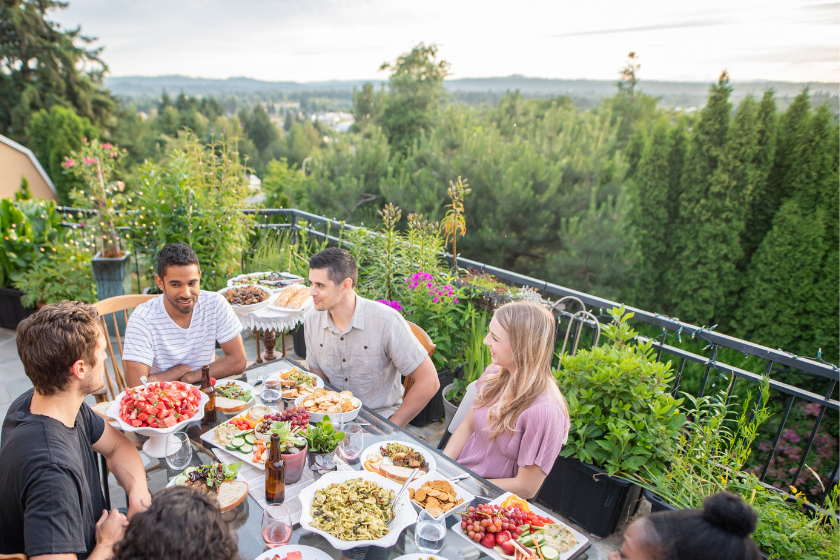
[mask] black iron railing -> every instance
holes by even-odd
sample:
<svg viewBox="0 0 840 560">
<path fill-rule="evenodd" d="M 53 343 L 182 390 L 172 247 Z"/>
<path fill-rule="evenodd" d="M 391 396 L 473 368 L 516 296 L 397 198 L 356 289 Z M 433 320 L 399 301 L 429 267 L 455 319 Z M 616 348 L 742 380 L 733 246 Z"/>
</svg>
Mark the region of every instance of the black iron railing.
<svg viewBox="0 0 840 560">
<path fill-rule="evenodd" d="M 761 383 L 764 376 L 717 360 L 721 348 L 767 361 L 764 372 L 768 377 L 781 366 L 784 372 L 799 374 L 804 382 L 816 380 L 826 387 L 825 392 L 816 392 L 770 378 L 770 388 L 785 396 L 785 405 L 771 448 L 760 473 L 760 479 L 764 481 L 777 450 L 791 410 L 797 400 L 818 405 L 820 409 L 792 480 L 793 485 L 799 479 L 827 410 L 837 413 L 840 409 L 840 402 L 833 395 L 840 380 L 840 368 L 819 359 L 798 356 L 780 349 L 774 349 L 716 332 L 713 327 L 696 326 L 665 315 L 627 306 L 627 312 L 634 312 L 634 319 L 663 331 L 653 341 L 653 346 L 657 351 L 657 360 L 674 358 L 678 363 L 673 389 L 675 396 L 680 387 L 687 364 L 695 364 L 704 370 L 698 396 L 705 394 L 712 375 L 729 376 L 728 399 L 732 397 L 737 382 Z M 475 261 L 458 257 L 459 267 L 472 269 L 495 276 L 512 286 L 527 286 L 540 292 L 544 298 L 552 300 L 568 298 L 599 312 L 586 316 L 555 307 L 555 313 L 561 319 L 592 328 L 594 338 L 595 328 L 593 318 L 607 317 L 602 310 L 620 306 L 620 303 Z M 258 228 L 289 230 L 295 234 L 299 232 L 335 243 L 349 243 L 341 234 L 344 230 L 355 230 L 359 228 L 340 221 L 294 209 L 250 209 L 243 212 L 256 215 Z M 666 344 L 667 337 L 673 335 L 690 337 L 707 341 L 710 355 L 704 356 Z M 835 455 L 834 465 L 827 479 L 829 483 L 820 498 L 821 503 L 833 485 L 837 483 L 840 461 Z M 268 222 L 271 216 L 288 216 L 288 223 L 274 224 Z M 65 214 L 77 214 L 84 211 L 67 208 L 59 208 Z M 581 329 L 573 328 L 573 337 L 581 337 Z M 453 255 L 446 253 L 442 256 L 451 264 Z M 646 341 L 650 338 L 639 336 Z"/>
</svg>

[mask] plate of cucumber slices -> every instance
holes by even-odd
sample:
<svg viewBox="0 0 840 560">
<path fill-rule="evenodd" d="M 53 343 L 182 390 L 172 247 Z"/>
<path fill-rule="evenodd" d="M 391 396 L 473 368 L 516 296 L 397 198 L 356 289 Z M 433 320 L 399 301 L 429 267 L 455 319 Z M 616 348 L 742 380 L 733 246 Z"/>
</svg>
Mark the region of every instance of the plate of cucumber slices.
<svg viewBox="0 0 840 560">
<path fill-rule="evenodd" d="M 245 429 L 241 429 L 230 421 L 213 428 L 201 435 L 201 439 L 211 444 L 221 448 L 248 464 L 252 465 L 262 470 L 265 468 L 264 463 L 254 460 L 254 453 L 258 446 L 259 442 L 254 433 L 253 428 Z"/>
</svg>

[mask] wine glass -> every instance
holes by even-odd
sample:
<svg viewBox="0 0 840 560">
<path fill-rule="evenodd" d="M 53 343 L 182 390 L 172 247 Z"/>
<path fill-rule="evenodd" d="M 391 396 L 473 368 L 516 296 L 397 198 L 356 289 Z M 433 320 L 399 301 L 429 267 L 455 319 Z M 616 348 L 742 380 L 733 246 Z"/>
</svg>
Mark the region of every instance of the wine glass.
<svg viewBox="0 0 840 560">
<path fill-rule="evenodd" d="M 345 435 L 344 439 L 339 443 L 340 453 L 347 464 L 352 465 L 358 464 L 360 459 L 360 455 L 363 448 L 363 433 L 361 425 L 350 423 L 343 426 L 342 430 Z"/>
<path fill-rule="evenodd" d="M 261 525 L 263 538 L 266 545 L 272 548 L 286 545 L 290 541 L 292 533 L 292 526 L 290 514 L 286 505 L 282 504 L 267 504 L 263 512 Z"/>
<path fill-rule="evenodd" d="M 418 550 L 425 554 L 436 554 L 440 552 L 443 547 L 446 535 L 446 528 L 445 517 L 439 510 L 420 510 L 415 529 L 415 544 Z"/>
<path fill-rule="evenodd" d="M 170 468 L 177 471 L 182 471 L 189 465 L 192 458 L 192 449 L 190 440 L 185 432 L 175 432 L 167 436 L 165 444 L 166 461 Z"/>
</svg>

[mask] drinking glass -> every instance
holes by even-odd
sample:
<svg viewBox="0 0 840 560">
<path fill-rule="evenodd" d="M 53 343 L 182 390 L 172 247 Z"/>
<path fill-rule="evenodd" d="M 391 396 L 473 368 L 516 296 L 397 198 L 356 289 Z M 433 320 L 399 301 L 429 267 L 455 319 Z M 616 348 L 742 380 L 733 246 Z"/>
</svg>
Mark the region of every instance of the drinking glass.
<svg viewBox="0 0 840 560">
<path fill-rule="evenodd" d="M 181 471 L 189 466 L 192 456 L 192 451 L 191 444 L 187 435 L 185 432 L 175 432 L 167 436 L 165 444 L 166 461 L 170 468 L 177 471 Z"/>
<path fill-rule="evenodd" d="M 289 510 L 285 504 L 268 504 L 263 511 L 261 528 L 264 541 L 266 545 L 272 548 L 286 545 L 290 540 L 292 533 L 292 525 Z"/>
<path fill-rule="evenodd" d="M 446 528 L 445 518 L 442 512 L 434 510 L 424 510 L 420 512 L 415 529 L 415 544 L 418 550 L 425 554 L 436 554 L 440 552 L 443 547 L 446 535 Z"/>
<path fill-rule="evenodd" d="M 277 403 L 280 399 L 282 394 L 281 379 L 278 375 L 269 375 L 264 379 L 262 388 L 261 397 L 262 402 L 269 405 Z"/>
<path fill-rule="evenodd" d="M 342 429 L 346 437 L 339 444 L 340 453 L 343 459 L 350 465 L 354 465 L 359 463 L 361 454 L 363 447 L 363 434 L 362 427 L 357 424 L 351 423 L 344 425 Z"/>
</svg>

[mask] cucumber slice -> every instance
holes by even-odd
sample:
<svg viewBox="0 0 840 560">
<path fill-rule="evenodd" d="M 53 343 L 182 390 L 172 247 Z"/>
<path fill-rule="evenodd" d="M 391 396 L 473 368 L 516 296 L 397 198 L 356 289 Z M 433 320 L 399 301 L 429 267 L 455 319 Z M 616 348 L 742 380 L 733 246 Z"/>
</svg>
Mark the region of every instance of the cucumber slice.
<svg viewBox="0 0 840 560">
<path fill-rule="evenodd" d="M 178 486 L 186 485 L 189 479 L 186 475 L 183 474 L 176 476 L 174 484 Z"/>
<path fill-rule="evenodd" d="M 238 437 L 231 439 L 230 445 L 235 448 L 240 448 L 247 443 L 245 441 L 243 438 Z"/>
<path fill-rule="evenodd" d="M 229 444 L 225 446 L 226 450 L 232 451 L 236 451 L 239 449 Z"/>
<path fill-rule="evenodd" d="M 252 452 L 253 450 L 253 445 L 246 443 L 242 445 L 241 445 L 239 449 L 240 452 L 243 453 L 247 454 Z"/>
<path fill-rule="evenodd" d="M 245 442 L 249 444 L 254 445 L 256 441 L 256 437 L 252 434 L 248 434 L 244 436 L 244 438 Z"/>
<path fill-rule="evenodd" d="M 556 560 L 560 555 L 559 551 L 549 546 L 540 546 L 540 550 L 545 558 L 547 560 Z"/>
</svg>

